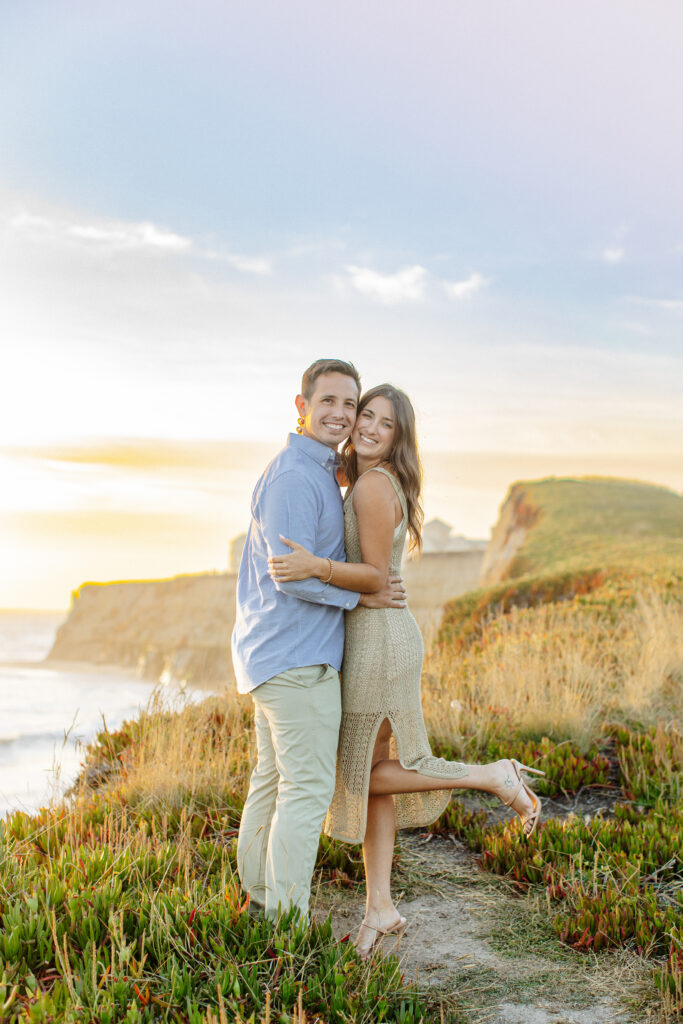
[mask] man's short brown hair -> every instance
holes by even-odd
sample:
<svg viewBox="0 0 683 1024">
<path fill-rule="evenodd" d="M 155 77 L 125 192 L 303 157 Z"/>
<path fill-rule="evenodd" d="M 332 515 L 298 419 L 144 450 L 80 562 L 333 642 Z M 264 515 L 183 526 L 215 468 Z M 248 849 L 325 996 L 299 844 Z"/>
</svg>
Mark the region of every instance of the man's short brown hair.
<svg viewBox="0 0 683 1024">
<path fill-rule="evenodd" d="M 315 389 L 315 383 L 320 375 L 332 373 L 339 373 L 351 377 L 357 384 L 359 396 L 361 391 L 360 375 L 353 364 L 339 359 L 320 359 L 312 363 L 303 374 L 301 388 L 301 393 L 306 400 L 310 399 Z"/>
</svg>

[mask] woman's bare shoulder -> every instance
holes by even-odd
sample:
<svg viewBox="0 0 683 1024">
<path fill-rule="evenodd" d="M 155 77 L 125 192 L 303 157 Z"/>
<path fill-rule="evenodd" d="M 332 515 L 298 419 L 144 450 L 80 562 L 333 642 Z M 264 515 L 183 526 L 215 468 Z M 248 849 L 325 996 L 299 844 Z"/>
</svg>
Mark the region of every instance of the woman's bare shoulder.
<svg viewBox="0 0 683 1024">
<path fill-rule="evenodd" d="M 395 489 L 385 473 L 366 471 L 357 480 L 352 491 L 352 500 L 355 509 L 364 508 L 370 508 L 378 504 L 385 505 L 393 505 L 396 499 Z"/>
</svg>

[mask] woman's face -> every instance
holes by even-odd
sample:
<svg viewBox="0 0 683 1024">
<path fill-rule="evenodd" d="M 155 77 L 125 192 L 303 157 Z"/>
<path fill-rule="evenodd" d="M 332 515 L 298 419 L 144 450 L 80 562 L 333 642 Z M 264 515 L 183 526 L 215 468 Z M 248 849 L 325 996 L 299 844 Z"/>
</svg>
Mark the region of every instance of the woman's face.
<svg viewBox="0 0 683 1024">
<path fill-rule="evenodd" d="M 396 431 L 394 412 L 391 402 L 383 396 L 377 396 L 369 401 L 358 415 L 351 436 L 352 442 L 357 456 L 375 461 L 382 461 L 388 459 L 392 450 Z"/>
</svg>

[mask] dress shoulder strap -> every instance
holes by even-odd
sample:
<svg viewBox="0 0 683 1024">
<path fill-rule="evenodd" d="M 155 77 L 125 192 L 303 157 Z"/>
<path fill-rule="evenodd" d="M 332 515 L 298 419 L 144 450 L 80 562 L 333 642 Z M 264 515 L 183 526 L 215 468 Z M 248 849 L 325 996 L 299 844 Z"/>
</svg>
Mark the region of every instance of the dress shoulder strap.
<svg viewBox="0 0 683 1024">
<path fill-rule="evenodd" d="M 370 472 L 372 471 L 379 472 L 388 477 L 399 499 L 404 516 L 407 514 L 407 505 L 405 496 L 399 481 L 394 474 L 382 466 L 370 467 L 366 472 Z"/>
</svg>

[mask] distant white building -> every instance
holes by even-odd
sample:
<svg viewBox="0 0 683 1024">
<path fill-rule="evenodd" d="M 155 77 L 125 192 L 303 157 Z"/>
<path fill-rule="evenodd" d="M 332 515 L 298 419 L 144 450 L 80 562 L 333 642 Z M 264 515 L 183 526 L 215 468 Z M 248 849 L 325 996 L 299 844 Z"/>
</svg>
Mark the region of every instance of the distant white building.
<svg viewBox="0 0 683 1024">
<path fill-rule="evenodd" d="M 469 551 L 484 551 L 488 544 L 488 540 L 471 539 L 459 534 L 454 534 L 453 529 L 449 524 L 435 517 L 423 526 L 423 544 L 422 550 L 424 554 L 432 554 L 448 552 Z"/>
</svg>

